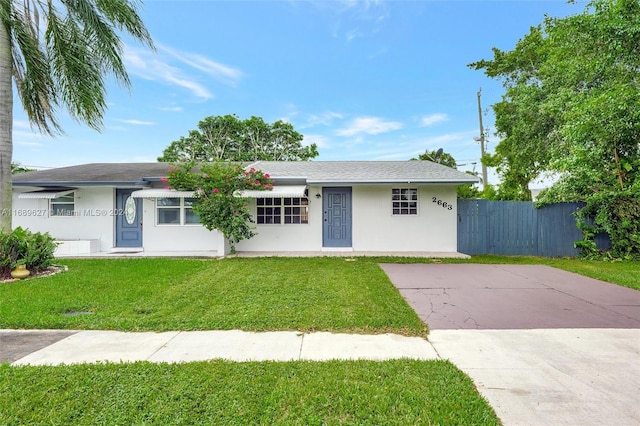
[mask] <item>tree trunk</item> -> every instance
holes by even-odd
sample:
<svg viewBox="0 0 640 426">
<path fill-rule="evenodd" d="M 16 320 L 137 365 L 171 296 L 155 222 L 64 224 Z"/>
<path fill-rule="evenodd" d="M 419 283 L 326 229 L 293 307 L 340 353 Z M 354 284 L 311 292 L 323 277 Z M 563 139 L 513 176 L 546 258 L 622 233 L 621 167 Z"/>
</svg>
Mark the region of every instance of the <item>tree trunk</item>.
<svg viewBox="0 0 640 426">
<path fill-rule="evenodd" d="M 12 80 L 12 57 L 10 39 L 7 29 L 4 25 L 0 24 L 0 232 L 11 232 L 12 228 L 12 179 L 11 172 L 12 150 L 13 101 Z"/>
</svg>

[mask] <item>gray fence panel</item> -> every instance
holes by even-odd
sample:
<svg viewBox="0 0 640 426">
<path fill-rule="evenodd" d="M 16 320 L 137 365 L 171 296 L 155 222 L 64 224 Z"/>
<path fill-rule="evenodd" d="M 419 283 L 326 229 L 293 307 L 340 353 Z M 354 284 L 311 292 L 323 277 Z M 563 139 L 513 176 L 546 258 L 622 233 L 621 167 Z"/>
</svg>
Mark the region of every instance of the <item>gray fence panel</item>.
<svg viewBox="0 0 640 426">
<path fill-rule="evenodd" d="M 457 208 L 458 214 L 458 246 L 460 251 L 460 246 L 465 248 L 464 253 L 472 255 L 484 254 L 488 253 L 488 235 L 486 231 L 487 227 L 487 205 L 486 200 L 465 200 L 461 203 L 459 199 Z"/>
<path fill-rule="evenodd" d="M 535 255 L 537 252 L 537 213 L 528 202 L 517 202 L 499 201 L 493 202 L 487 201 L 489 212 L 489 219 L 488 226 L 490 254 L 509 255 Z"/>
<path fill-rule="evenodd" d="M 574 214 L 581 206 L 576 203 L 560 203 L 546 206 L 539 209 L 538 219 L 539 237 L 539 255 L 546 257 L 577 256 L 580 254 L 579 249 L 574 247 L 574 242 L 582 239 L 582 232 L 577 228 Z"/>
<path fill-rule="evenodd" d="M 579 250 L 574 247 L 574 242 L 582 238 L 581 231 L 577 229 L 574 212 L 582 206 L 577 203 L 562 203 L 551 205 L 538 209 L 530 202 L 475 200 L 458 200 L 458 251 L 472 255 L 486 254 L 505 255 L 521 255 L 555 257 L 579 255 Z M 604 235 L 602 242 L 598 241 L 600 247 L 605 245 L 608 237 Z"/>
</svg>

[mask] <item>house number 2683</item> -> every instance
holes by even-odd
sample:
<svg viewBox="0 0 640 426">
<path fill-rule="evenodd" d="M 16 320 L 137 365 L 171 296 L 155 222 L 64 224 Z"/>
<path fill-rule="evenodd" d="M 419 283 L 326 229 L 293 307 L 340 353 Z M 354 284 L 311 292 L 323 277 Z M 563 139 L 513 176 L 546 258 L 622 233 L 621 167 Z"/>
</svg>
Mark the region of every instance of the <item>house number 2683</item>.
<svg viewBox="0 0 640 426">
<path fill-rule="evenodd" d="M 452 204 L 446 202 L 436 197 L 432 197 L 432 202 L 435 203 L 440 206 L 447 209 L 448 210 L 452 210 Z"/>
</svg>

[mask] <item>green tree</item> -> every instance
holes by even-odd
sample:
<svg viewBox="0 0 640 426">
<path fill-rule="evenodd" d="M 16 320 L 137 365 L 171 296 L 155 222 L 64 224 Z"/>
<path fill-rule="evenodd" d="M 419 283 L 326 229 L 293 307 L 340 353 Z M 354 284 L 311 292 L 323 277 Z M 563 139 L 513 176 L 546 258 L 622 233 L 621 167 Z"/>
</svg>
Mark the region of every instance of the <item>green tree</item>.
<svg viewBox="0 0 640 426">
<path fill-rule="evenodd" d="M 55 135 L 63 132 L 56 115 L 60 106 L 66 107 L 71 117 L 97 130 L 101 129 L 102 119 L 106 106 L 104 76 L 109 75 L 125 86 L 131 86 L 121 56 L 123 47 L 117 31 L 126 32 L 142 43 L 153 46 L 151 38 L 139 16 L 134 2 L 127 0 L 62 0 L 56 1 L 34 0 L 0 0 L 0 127 L 0 211 L 11 211 L 12 195 L 11 165 L 13 149 L 12 143 L 13 121 L 13 85 L 32 125 L 44 134 Z M 11 215 L 2 214 L 0 226 L 4 232 L 11 232 Z"/>
<path fill-rule="evenodd" d="M 35 171 L 35 169 L 31 169 L 16 162 L 12 162 L 11 165 L 11 172 L 13 176 L 13 174 L 24 173 L 34 171 Z"/>
<path fill-rule="evenodd" d="M 438 163 L 451 168 L 457 169 L 457 163 L 454 157 L 450 154 L 443 151 L 441 149 L 437 150 L 426 150 L 425 153 L 419 155 L 418 159 L 424 161 L 430 161 Z"/>
<path fill-rule="evenodd" d="M 222 160 L 231 161 L 250 161 L 257 160 L 280 161 L 304 161 L 314 158 L 318 155 L 317 145 L 302 146 L 303 135 L 294 130 L 292 125 L 279 120 L 271 124 L 265 122 L 262 118 L 253 116 L 249 119 L 241 120 L 235 115 L 210 116 L 200 121 L 196 130 L 191 130 L 187 136 L 171 143 L 163 152 L 162 156 L 158 157 L 158 161 L 167 162 L 213 162 Z"/>
<path fill-rule="evenodd" d="M 424 161 L 429 161 L 436 162 L 445 166 L 457 169 L 457 163 L 455 159 L 451 154 L 444 152 L 440 149 L 438 150 L 426 150 L 425 153 L 419 155 L 418 159 Z M 482 194 L 474 184 L 465 184 L 457 186 L 457 197 L 466 199 L 475 198 L 481 198 Z M 477 176 L 476 174 L 469 172 L 468 173 Z"/>
<path fill-rule="evenodd" d="M 503 179 L 499 192 L 510 194 L 514 199 L 528 198 L 528 183 L 542 172 L 554 172 L 559 178 L 552 188 L 540 194 L 541 203 L 561 201 L 583 201 L 588 204 L 589 212 L 599 219 L 595 222 L 613 237 L 628 218 L 624 215 L 613 216 L 603 211 L 610 204 L 602 200 L 613 199 L 630 209 L 636 209 L 635 197 L 639 195 L 640 141 L 640 0 L 595 0 L 590 2 L 582 13 L 564 18 L 547 18 L 518 42 L 514 50 L 505 52 L 493 48 L 494 59 L 476 62 L 470 66 L 502 81 L 506 91 L 501 102 L 494 106 L 498 134 L 501 138 L 493 158 Z M 640 255 L 640 242 L 634 245 L 633 252 Z M 614 249 L 619 242 L 612 241 Z"/>
</svg>

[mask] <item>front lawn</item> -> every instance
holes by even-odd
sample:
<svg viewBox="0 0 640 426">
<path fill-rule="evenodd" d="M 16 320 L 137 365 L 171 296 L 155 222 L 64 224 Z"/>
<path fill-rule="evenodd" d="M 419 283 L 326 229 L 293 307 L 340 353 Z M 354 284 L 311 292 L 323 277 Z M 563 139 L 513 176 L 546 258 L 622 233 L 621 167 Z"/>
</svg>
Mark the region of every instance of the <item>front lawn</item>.
<svg viewBox="0 0 640 426">
<path fill-rule="evenodd" d="M 53 329 L 110 329 L 132 331 L 239 329 L 250 331 L 284 330 L 349 332 L 356 333 L 393 333 L 418 336 L 426 336 L 426 327 L 406 303 L 377 264 L 363 259 L 324 258 L 274 258 L 207 260 L 191 259 L 149 258 L 64 260 L 59 262 L 68 266 L 69 271 L 50 277 L 0 284 L 0 328 Z"/>
<path fill-rule="evenodd" d="M 475 389 L 471 380 L 447 361 L 424 361 L 395 360 L 386 362 L 364 361 L 234 363 L 217 361 L 182 364 L 153 364 L 149 363 L 82 365 L 54 367 L 12 367 L 0 365 L 0 425 L 41 424 L 64 425 L 114 424 L 195 425 L 245 425 L 249 424 L 280 425 L 498 425 L 499 421 L 491 408 Z"/>
</svg>

